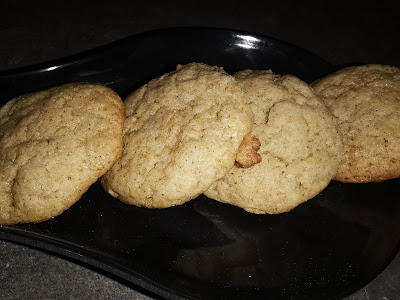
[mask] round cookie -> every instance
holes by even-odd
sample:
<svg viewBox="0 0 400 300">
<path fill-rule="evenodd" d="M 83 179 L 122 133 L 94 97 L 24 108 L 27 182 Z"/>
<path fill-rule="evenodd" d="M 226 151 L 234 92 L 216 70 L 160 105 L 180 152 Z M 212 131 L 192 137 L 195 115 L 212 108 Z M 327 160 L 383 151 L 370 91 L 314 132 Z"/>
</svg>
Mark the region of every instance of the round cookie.
<svg viewBox="0 0 400 300">
<path fill-rule="evenodd" d="M 7 102 L 0 110 L 0 224 L 9 224 L 44 221 L 60 214 L 80 199 L 82 195 L 98 178 L 104 174 L 121 155 L 123 146 L 122 131 L 124 116 L 124 107 L 121 98 L 112 90 L 102 85 L 82 83 L 72 83 L 34 93 L 22 95 Z"/>
<path fill-rule="evenodd" d="M 303 202 L 313 197 L 324 189 L 336 173 L 341 157 L 342 144 L 334 118 L 320 99 L 316 96 L 308 85 L 296 77 L 289 75 L 280 76 L 269 71 L 260 71 L 244 70 L 234 75 L 244 92 L 245 101 L 249 104 L 254 113 L 254 126 L 251 134 L 260 140 L 260 148 L 258 152 L 261 156 L 261 162 L 248 168 L 233 167 L 222 179 L 217 181 L 205 192 L 206 196 L 219 201 L 232 204 L 251 212 L 260 214 L 264 213 L 275 214 L 289 211 Z"/>
<path fill-rule="evenodd" d="M 124 151 L 122 156 L 101 181 L 105 190 L 113 196 L 128 204 L 152 208 L 164 208 L 184 203 L 198 196 L 216 180 L 222 177 L 234 164 L 236 152 L 244 136 L 250 132 L 253 124 L 253 115 L 251 109 L 243 103 L 242 93 L 234 79 L 220 68 L 200 63 L 193 63 L 185 65 L 179 65 L 176 70 L 152 80 L 127 97 L 125 101 L 126 117 L 124 128 Z"/>
<path fill-rule="evenodd" d="M 375 182 L 400 177 L 400 68 L 375 64 L 350 67 L 342 69 L 311 84 L 314 90 L 323 100 L 334 115 L 338 118 L 339 128 L 343 138 L 344 150 L 344 156 L 334 179 L 343 182 Z"/>
</svg>

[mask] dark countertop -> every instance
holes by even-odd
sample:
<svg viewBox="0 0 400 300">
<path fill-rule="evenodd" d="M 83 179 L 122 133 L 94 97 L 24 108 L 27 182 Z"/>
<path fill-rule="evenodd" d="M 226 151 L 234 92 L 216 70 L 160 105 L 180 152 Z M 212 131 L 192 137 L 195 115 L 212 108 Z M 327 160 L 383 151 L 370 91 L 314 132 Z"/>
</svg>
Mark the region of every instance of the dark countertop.
<svg viewBox="0 0 400 300">
<path fill-rule="evenodd" d="M 315 5 L 305 5 L 303 1 L 291 3 L 287 1 L 274 2 L 240 1 L 203 1 L 195 5 L 188 5 L 188 1 L 144 1 L 137 3 L 130 1 L 25 1 L 0 1 L 0 70 L 10 69 L 67 56 L 132 35 L 154 29 L 184 26 L 199 26 L 238 29 L 266 35 L 291 43 L 306 49 L 337 65 L 345 65 L 355 63 L 372 63 L 400 65 L 400 40 L 398 36 L 398 11 L 393 7 L 389 7 L 382 2 L 374 5 L 343 5 L 315 1 Z M 130 284 L 85 265 L 38 250 L 0 240 L 0 299 L 152 299 L 158 297 Z M 375 280 L 346 300 L 365 300 L 378 299 L 389 300 L 400 299 L 400 253 Z"/>
</svg>

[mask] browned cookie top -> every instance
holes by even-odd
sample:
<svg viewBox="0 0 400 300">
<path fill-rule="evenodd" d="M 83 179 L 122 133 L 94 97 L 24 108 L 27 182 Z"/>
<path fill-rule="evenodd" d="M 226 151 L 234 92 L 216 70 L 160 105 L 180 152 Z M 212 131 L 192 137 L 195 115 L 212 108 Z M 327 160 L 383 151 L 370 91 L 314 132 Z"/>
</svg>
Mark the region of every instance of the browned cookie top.
<svg viewBox="0 0 400 300">
<path fill-rule="evenodd" d="M 235 80 L 220 68 L 200 63 L 192 63 L 187 65 L 178 66 L 176 70 L 153 80 L 136 91 L 125 100 L 126 118 L 124 129 L 124 151 L 122 157 L 101 180 L 105 190 L 125 203 L 152 208 L 163 208 L 184 203 L 198 196 L 216 180 L 222 177 L 233 166 L 238 148 L 244 136 L 250 132 L 253 125 L 253 115 L 250 108 L 243 102 L 242 93 Z"/>
<path fill-rule="evenodd" d="M 315 82 L 312 85 L 316 93 L 321 96 L 331 111 L 338 119 L 340 131 L 343 137 L 344 149 L 344 156 L 335 179 L 344 182 L 374 182 L 399 177 L 400 173 L 400 68 L 381 65 L 361 65 L 363 66 L 348 67 Z"/>
<path fill-rule="evenodd" d="M 261 161 L 248 168 L 233 167 L 224 177 L 213 184 L 205 193 L 208 197 L 238 206 L 250 212 L 257 213 L 280 213 L 288 211 L 305 201 L 313 197 L 326 187 L 336 173 L 341 157 L 342 146 L 335 120 L 321 100 L 313 92 L 307 84 L 294 76 L 273 74 L 269 71 L 260 71 L 244 70 L 235 75 L 244 93 L 245 102 L 251 107 L 254 113 L 254 126 L 251 134 L 259 139 L 260 145 L 258 152 L 261 156 Z"/>
<path fill-rule="evenodd" d="M 0 110 L 0 224 L 11 224 L 23 222 L 40 222 L 58 215 L 75 203 L 90 186 L 109 169 L 122 152 L 122 129 L 124 117 L 124 107 L 121 99 L 114 91 L 102 85 L 81 83 L 72 83 L 34 93 L 23 95 L 7 102 Z"/>
</svg>

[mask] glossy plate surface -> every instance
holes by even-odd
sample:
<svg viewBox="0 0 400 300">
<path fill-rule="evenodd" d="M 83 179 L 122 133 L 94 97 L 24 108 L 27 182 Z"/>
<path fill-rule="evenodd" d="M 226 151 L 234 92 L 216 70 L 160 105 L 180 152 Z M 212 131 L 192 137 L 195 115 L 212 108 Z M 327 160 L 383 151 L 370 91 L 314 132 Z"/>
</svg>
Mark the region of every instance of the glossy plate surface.
<svg viewBox="0 0 400 300">
<path fill-rule="evenodd" d="M 125 205 L 105 193 L 98 182 L 91 187 L 80 201 L 60 216 L 40 224 L 22 224 L 11 226 L 0 226 L 0 238 L 40 248 L 75 259 L 111 273 L 169 299 L 262 299 L 339 299 L 359 289 L 375 277 L 397 253 L 400 245 L 400 204 L 398 195 L 399 179 L 375 184 L 346 184 L 332 182 L 322 193 L 288 213 L 277 215 L 253 215 L 235 207 L 210 200 L 203 196 L 181 206 L 160 210 L 153 210 Z M 151 32 L 131 37 L 103 47 L 68 58 L 30 67 L 0 73 L 0 104 L 19 94 L 73 81 L 99 82 L 108 85 L 123 97 L 151 79 L 174 69 L 175 65 L 198 61 L 220 66 L 230 73 L 246 68 L 259 69 L 271 69 L 276 73 L 289 73 L 309 82 L 334 70 L 330 64 L 306 51 L 277 40 L 244 32 L 220 29 L 182 28 Z"/>
</svg>

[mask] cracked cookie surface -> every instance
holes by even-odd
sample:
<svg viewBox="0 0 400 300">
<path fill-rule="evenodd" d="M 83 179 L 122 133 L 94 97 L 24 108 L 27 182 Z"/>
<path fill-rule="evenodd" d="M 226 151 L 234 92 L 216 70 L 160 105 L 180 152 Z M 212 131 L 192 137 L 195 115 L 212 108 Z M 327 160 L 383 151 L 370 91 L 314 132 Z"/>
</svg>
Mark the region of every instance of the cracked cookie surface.
<svg viewBox="0 0 400 300">
<path fill-rule="evenodd" d="M 12 224 L 26 222 L 41 222 L 60 214 L 74 204 L 90 186 L 109 169 L 122 152 L 122 129 L 124 117 L 124 108 L 121 98 L 113 91 L 105 86 L 83 83 L 72 83 L 34 93 L 22 95 L 7 102 L 0 110 L 0 224 Z"/>
<path fill-rule="evenodd" d="M 338 118 L 339 128 L 343 138 L 344 150 L 344 155 L 335 179 L 344 182 L 374 182 L 400 177 L 400 68 L 389 66 L 372 64 L 345 68 L 312 83 L 314 90 L 323 100 L 334 115 Z"/>
<path fill-rule="evenodd" d="M 242 93 L 234 79 L 220 68 L 200 63 L 193 63 L 185 65 L 179 65 L 176 70 L 154 79 L 134 92 L 125 100 L 126 118 L 124 128 L 124 151 L 122 156 L 101 180 L 104 189 L 111 195 L 128 204 L 152 208 L 164 208 L 184 203 L 198 196 L 216 180 L 222 177 L 234 164 L 236 153 L 244 136 L 250 132 L 253 125 L 253 115 L 251 109 L 243 103 Z"/>
<path fill-rule="evenodd" d="M 253 213 L 267 213 L 274 214 L 289 211 L 301 203 L 313 197 L 325 188 L 336 173 L 341 157 L 342 146 L 335 120 L 322 102 L 313 92 L 308 85 L 297 78 L 289 75 L 280 76 L 269 71 L 258 71 L 244 70 L 234 75 L 244 92 L 245 102 L 249 104 L 254 113 L 254 125 L 251 134 L 260 140 L 261 146 L 258 152 L 262 158 L 261 162 L 247 169 L 233 167 L 222 179 L 215 182 L 204 194 L 210 198 L 235 205 Z"/>
</svg>

